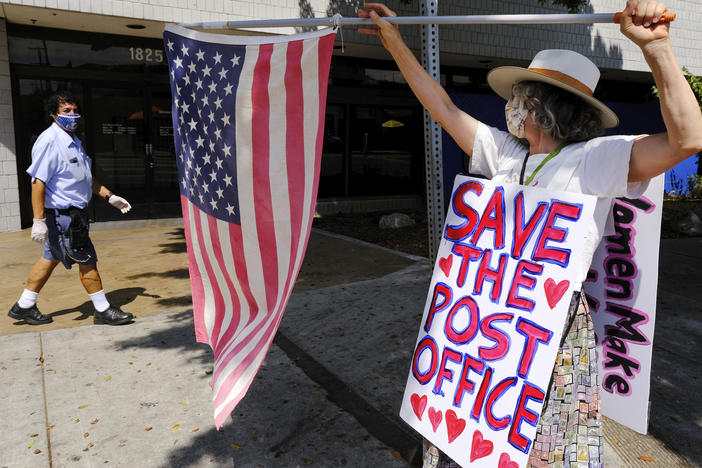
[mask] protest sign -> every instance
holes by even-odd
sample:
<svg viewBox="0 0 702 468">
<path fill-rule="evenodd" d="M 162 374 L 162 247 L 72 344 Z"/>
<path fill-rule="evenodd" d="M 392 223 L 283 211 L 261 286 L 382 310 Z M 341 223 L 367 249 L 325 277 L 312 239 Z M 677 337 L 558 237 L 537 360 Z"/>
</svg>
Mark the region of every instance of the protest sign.
<svg viewBox="0 0 702 468">
<path fill-rule="evenodd" d="M 647 433 L 651 362 L 657 290 L 659 249 L 664 176 L 662 175 L 651 180 L 645 194 L 635 199 L 620 198 L 616 200 L 612 210 L 615 234 L 604 238 L 595 253 L 584 289 L 592 318 L 597 341 L 602 407 L 603 414 L 641 433 Z"/>
<path fill-rule="evenodd" d="M 582 262 L 581 243 L 592 220 L 595 197 L 510 184 L 497 185 L 487 180 L 458 176 L 455 183 L 405 391 L 400 414 L 404 420 L 459 464 L 480 467 L 522 467 L 526 465 L 560 342 L 561 335 L 574 288 L 578 266 Z"/>
</svg>

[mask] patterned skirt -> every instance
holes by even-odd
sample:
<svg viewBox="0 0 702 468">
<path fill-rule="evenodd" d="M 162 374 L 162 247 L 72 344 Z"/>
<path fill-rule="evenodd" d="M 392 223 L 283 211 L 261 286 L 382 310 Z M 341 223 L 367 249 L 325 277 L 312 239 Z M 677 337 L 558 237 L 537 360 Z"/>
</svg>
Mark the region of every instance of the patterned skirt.
<svg viewBox="0 0 702 468">
<path fill-rule="evenodd" d="M 592 321 L 583 295 L 576 291 L 572 298 L 546 401 L 537 428 L 537 432 L 530 454 L 528 466 L 534 468 L 601 468 L 603 463 L 603 439 L 594 331 Z M 423 468 L 460 468 L 456 463 L 425 440 Z"/>
</svg>

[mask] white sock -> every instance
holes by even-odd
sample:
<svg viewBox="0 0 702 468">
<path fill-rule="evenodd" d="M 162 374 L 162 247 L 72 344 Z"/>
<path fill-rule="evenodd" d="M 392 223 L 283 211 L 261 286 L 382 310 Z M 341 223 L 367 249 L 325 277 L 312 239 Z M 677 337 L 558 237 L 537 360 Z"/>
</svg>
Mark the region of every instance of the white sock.
<svg viewBox="0 0 702 468">
<path fill-rule="evenodd" d="M 36 300 L 38 295 L 38 292 L 31 291 L 25 288 L 18 302 L 19 307 L 26 309 L 30 308 L 36 304 Z"/>
<path fill-rule="evenodd" d="M 107 309 L 110 305 L 105 294 L 104 289 L 95 293 L 89 294 L 89 296 L 94 306 L 97 311 L 102 312 Z"/>
</svg>

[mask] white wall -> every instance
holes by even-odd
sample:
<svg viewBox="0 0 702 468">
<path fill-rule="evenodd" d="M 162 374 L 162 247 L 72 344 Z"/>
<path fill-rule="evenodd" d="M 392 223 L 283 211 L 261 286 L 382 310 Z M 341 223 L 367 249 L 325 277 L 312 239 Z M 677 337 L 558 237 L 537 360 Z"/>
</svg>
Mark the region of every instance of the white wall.
<svg viewBox="0 0 702 468">
<path fill-rule="evenodd" d="M 50 8 L 80 12 L 170 22 L 180 22 L 219 21 L 229 19 L 248 19 L 298 17 L 300 9 L 298 4 L 299 0 L 32 0 L 10 0 L 3 3 Z M 309 5 L 316 16 L 323 16 L 329 2 L 325 0 L 301 0 Z"/>
<path fill-rule="evenodd" d="M 648 72 L 648 68 L 638 47 L 621 34 L 618 25 L 610 24 L 587 25 L 442 25 L 439 29 L 441 54 L 449 55 L 453 65 L 459 65 L 466 62 L 468 56 L 500 59 L 495 62 L 520 60 L 528 62 L 540 50 L 548 48 L 568 48 L 579 52 L 589 57 L 602 69 Z M 702 75 L 702 32 L 699 26 L 702 22 L 702 9 L 699 0 L 668 0 L 669 10 L 678 13 L 671 29 L 672 41 L 679 63 L 695 74 Z M 439 15 L 527 14 L 554 13 L 566 13 L 562 7 L 540 6 L 536 0 L 439 0 Z M 588 7 L 584 8 L 583 13 L 611 13 L 622 10 L 625 4 L 625 0 L 590 0 Z M 401 30 L 406 41 L 412 48 L 419 49 L 419 26 L 402 26 Z M 417 15 L 420 0 L 413 0 L 410 6 L 405 6 L 396 0 L 387 0 L 387 4 L 396 8 L 398 14 Z M 377 43 L 377 39 L 361 37 L 351 30 L 343 32 L 345 41 Z M 346 16 L 354 15 L 353 1 L 346 1 L 341 13 Z"/>
<path fill-rule="evenodd" d="M 440 28 L 441 51 L 447 53 L 524 60 L 530 60 L 537 51 L 545 48 L 566 47 L 588 54 L 600 67 L 623 70 L 648 71 L 639 49 L 620 34 L 617 26 L 610 24 L 598 24 L 589 26 L 579 25 L 504 26 L 486 25 L 481 26 L 445 25 Z M 9 0 L 0 4 L 31 6 L 110 16 L 169 22 L 189 22 L 278 18 L 296 18 L 304 16 L 326 16 L 337 11 L 346 16 L 355 16 L 357 7 L 362 4 L 363 0 Z M 694 73 L 702 75 L 702 48 L 698 46 L 701 38 L 699 25 L 702 21 L 702 12 L 698 0 L 668 0 L 669 9 L 679 14 L 673 25 L 673 41 L 679 61 Z M 563 7 L 540 6 L 536 0 L 440 0 L 439 15 L 534 13 L 564 13 Z M 591 0 L 583 12 L 607 13 L 622 10 L 625 0 Z M 408 6 L 396 0 L 385 1 L 400 14 L 417 15 L 421 0 L 412 0 Z M 344 41 L 377 44 L 376 38 L 361 37 L 351 28 L 345 28 Z M 418 47 L 418 26 L 404 26 L 403 33 L 412 46 Z"/>
<path fill-rule="evenodd" d="M 12 97 L 7 45 L 6 24 L 4 20 L 0 20 L 0 232 L 20 230 L 20 214 L 17 169 L 15 152 L 14 125 L 12 115 Z"/>
</svg>

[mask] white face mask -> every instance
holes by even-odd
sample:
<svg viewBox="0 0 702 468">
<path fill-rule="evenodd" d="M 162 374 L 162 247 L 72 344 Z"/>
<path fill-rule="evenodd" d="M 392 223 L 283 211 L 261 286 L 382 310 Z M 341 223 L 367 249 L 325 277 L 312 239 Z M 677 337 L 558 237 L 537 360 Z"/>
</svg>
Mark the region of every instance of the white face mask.
<svg viewBox="0 0 702 468">
<path fill-rule="evenodd" d="M 513 97 L 505 104 L 505 116 L 508 129 L 511 134 L 520 139 L 525 139 L 525 121 L 529 114 L 529 112 L 521 99 Z"/>
</svg>

